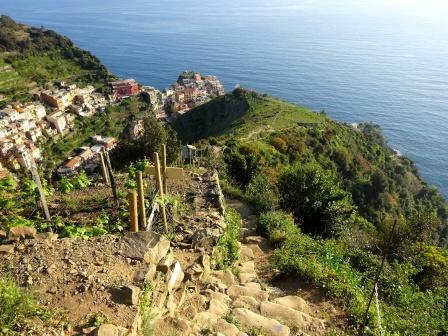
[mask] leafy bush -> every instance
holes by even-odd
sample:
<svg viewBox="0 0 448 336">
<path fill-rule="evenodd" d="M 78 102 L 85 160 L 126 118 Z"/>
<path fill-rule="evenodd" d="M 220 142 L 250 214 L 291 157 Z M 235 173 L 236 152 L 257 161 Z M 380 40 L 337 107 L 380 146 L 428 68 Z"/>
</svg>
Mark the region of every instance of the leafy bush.
<svg viewBox="0 0 448 336">
<path fill-rule="evenodd" d="M 292 212 L 301 225 L 304 231 L 326 237 L 338 235 L 351 221 L 352 217 L 356 212 L 356 209 L 352 203 L 350 194 L 339 187 L 337 181 L 333 175 L 316 164 L 309 163 L 304 165 L 296 165 L 289 168 L 280 176 L 279 182 L 279 186 L 282 208 Z"/>
<path fill-rule="evenodd" d="M 274 210 L 278 205 L 278 198 L 275 186 L 271 185 L 271 184 L 266 175 L 262 174 L 256 174 L 251 180 L 248 185 L 246 189 L 246 193 L 249 199 L 255 206 L 257 210 L 261 212 L 266 211 Z"/>
<path fill-rule="evenodd" d="M 70 179 L 66 177 L 62 177 L 60 181 L 59 182 L 59 191 L 65 194 L 67 194 L 75 190 L 81 189 L 87 187 L 91 185 L 91 183 L 86 174 L 84 171 L 82 171 Z"/>
<path fill-rule="evenodd" d="M 295 224 L 292 216 L 283 212 L 280 211 L 261 213 L 257 226 L 258 233 L 269 238 L 270 241 L 276 246 L 281 246 L 287 239 L 293 235 L 298 233 L 300 231 Z"/>
</svg>

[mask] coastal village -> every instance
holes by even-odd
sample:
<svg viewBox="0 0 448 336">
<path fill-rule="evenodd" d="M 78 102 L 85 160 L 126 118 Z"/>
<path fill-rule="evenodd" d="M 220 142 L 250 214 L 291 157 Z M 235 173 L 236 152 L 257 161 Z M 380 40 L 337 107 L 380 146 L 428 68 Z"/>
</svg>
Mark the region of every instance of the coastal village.
<svg viewBox="0 0 448 336">
<path fill-rule="evenodd" d="M 52 89 L 47 89 L 34 93 L 34 101 L 24 103 L 18 102 L 10 103 L 0 111 L 0 178 L 20 169 L 28 167 L 31 162 L 41 162 L 44 154 L 39 146 L 50 139 L 58 139 L 75 130 L 74 118 L 88 118 L 98 113 L 105 113 L 106 105 L 118 103 L 127 98 L 140 95 L 148 101 L 158 120 L 163 123 L 171 123 L 179 116 L 217 96 L 224 94 L 224 87 L 216 76 L 203 76 L 198 73 L 185 71 L 172 86 L 161 91 L 153 87 L 147 86 L 141 86 L 135 79 L 129 79 L 110 82 L 111 94 L 104 95 L 97 92 L 93 86 L 79 87 L 75 84 L 69 84 L 62 82 L 56 82 Z M 99 164 L 99 154 L 103 149 L 110 151 L 117 145 L 118 139 L 95 134 L 91 134 L 91 146 L 78 148 L 77 155 L 70 157 L 56 170 L 59 175 L 73 175 L 83 169 L 88 173 L 94 172 Z M 137 139 L 143 133 L 143 120 L 135 120 L 127 127 L 131 139 Z"/>
</svg>

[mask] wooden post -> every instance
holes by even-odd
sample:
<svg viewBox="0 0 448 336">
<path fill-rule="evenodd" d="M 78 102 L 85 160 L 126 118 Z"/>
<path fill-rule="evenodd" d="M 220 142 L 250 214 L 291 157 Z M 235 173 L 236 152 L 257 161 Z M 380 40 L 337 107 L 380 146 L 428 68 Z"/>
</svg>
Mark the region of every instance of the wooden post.
<svg viewBox="0 0 448 336">
<path fill-rule="evenodd" d="M 140 171 L 138 171 L 137 180 L 138 203 L 139 222 L 141 227 L 146 227 L 146 216 L 145 205 L 144 194 L 143 177 L 143 173 Z"/>
<path fill-rule="evenodd" d="M 164 203 L 164 194 L 162 180 L 160 168 L 160 164 L 159 157 L 157 152 L 155 152 L 153 156 L 153 160 L 155 165 L 157 187 L 159 191 L 159 193 L 162 199 L 161 209 L 163 222 L 165 231 L 165 233 L 168 233 L 168 225 L 167 220 L 166 211 Z"/>
<path fill-rule="evenodd" d="M 107 167 L 108 169 L 110 182 L 114 199 L 114 200 L 116 207 L 119 207 L 119 200 L 116 188 L 115 178 L 114 177 L 109 155 L 103 146 L 102 150 L 106 160 Z"/>
<path fill-rule="evenodd" d="M 44 192 L 38 172 L 34 163 L 30 161 L 30 168 L 32 175 L 33 179 L 35 182 L 39 193 L 41 205 L 44 212 L 45 217 L 48 222 L 51 222 L 51 216 L 50 216 Z"/>
<path fill-rule="evenodd" d="M 192 150 L 189 146 L 188 148 L 188 152 L 189 160 L 190 169 L 191 168 L 192 162 Z"/>
<path fill-rule="evenodd" d="M 163 186 L 163 190 L 165 195 L 168 193 L 167 188 L 167 182 L 166 171 L 167 163 L 166 165 L 167 159 L 166 146 L 164 143 L 162 146 L 162 160 L 161 164 L 162 164 L 161 170 L 162 172 Z"/>
<path fill-rule="evenodd" d="M 100 158 L 101 172 L 104 182 L 104 183 L 109 184 L 109 180 L 107 167 L 105 162 L 104 155 L 101 151 L 100 154 L 99 152 Z"/>
<path fill-rule="evenodd" d="M 130 222 L 130 231 L 133 232 L 138 232 L 138 221 L 137 200 L 137 193 L 134 191 L 130 191 L 128 195 L 129 204 Z"/>
<path fill-rule="evenodd" d="M 384 247 L 381 263 L 377 271 L 375 278 L 373 287 L 371 291 L 367 307 L 364 316 L 363 321 L 360 325 L 358 329 L 358 336 L 360 336 L 364 335 L 365 325 L 366 327 L 368 316 L 368 314 L 373 297 L 374 296 L 375 288 L 378 282 L 386 259 L 391 245 L 394 234 L 395 229 L 397 224 L 397 220 L 395 219 L 391 230 L 389 236 L 388 242 L 385 248 Z"/>
</svg>

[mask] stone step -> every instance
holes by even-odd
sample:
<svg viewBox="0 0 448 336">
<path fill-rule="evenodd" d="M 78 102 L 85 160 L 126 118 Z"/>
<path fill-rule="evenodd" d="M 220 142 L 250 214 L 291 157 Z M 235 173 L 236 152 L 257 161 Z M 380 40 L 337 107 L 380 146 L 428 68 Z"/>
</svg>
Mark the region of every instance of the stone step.
<svg viewBox="0 0 448 336">
<path fill-rule="evenodd" d="M 244 308 L 235 308 L 232 310 L 232 314 L 239 323 L 240 327 L 243 331 L 257 329 L 261 328 L 269 334 L 267 335 L 286 336 L 290 336 L 290 328 L 282 324 L 277 320 L 260 315 L 249 310 Z"/>
<path fill-rule="evenodd" d="M 254 288 L 261 290 L 262 290 L 261 284 L 257 282 L 246 282 L 248 283 L 244 283 L 243 286 L 247 287 Z"/>
<path fill-rule="evenodd" d="M 251 311 L 259 313 L 260 303 L 258 300 L 253 297 L 249 296 L 238 296 L 232 303 L 233 308 L 245 308 L 251 310 Z"/>
<path fill-rule="evenodd" d="M 248 282 L 252 282 L 256 280 L 257 279 L 257 275 L 254 273 L 240 272 L 238 275 L 238 279 L 241 284 L 247 283 Z"/>
<path fill-rule="evenodd" d="M 282 305 L 266 301 L 260 304 L 260 309 L 261 315 L 270 318 L 275 319 L 284 323 L 290 326 L 297 328 L 302 331 L 316 331 L 323 330 L 325 327 L 324 322 L 307 314 Z"/>
<path fill-rule="evenodd" d="M 236 285 L 229 287 L 227 293 L 230 297 L 234 299 L 239 297 L 242 296 L 249 296 L 254 298 L 261 302 L 261 301 L 265 301 L 269 298 L 267 297 L 269 296 L 267 292 L 256 288 L 249 287 L 237 285 Z"/>
<path fill-rule="evenodd" d="M 274 302 L 275 303 L 282 305 L 307 314 L 311 313 L 311 310 L 306 301 L 300 297 L 290 295 L 292 296 L 288 296 L 280 297 L 275 299 Z"/>
<path fill-rule="evenodd" d="M 252 261 L 254 258 L 254 254 L 253 250 L 250 247 L 243 245 L 241 246 L 240 247 L 240 261 L 244 262 L 248 261 Z"/>
<path fill-rule="evenodd" d="M 221 334 L 225 336 L 247 336 L 247 334 L 240 331 L 234 324 L 230 323 L 223 319 L 218 319 L 215 323 L 213 327 L 214 331 Z"/>
<path fill-rule="evenodd" d="M 244 239 L 244 238 L 256 235 L 256 233 L 257 233 L 255 229 L 246 227 L 243 227 L 241 228 L 240 239 Z"/>
<path fill-rule="evenodd" d="M 254 235 L 252 236 L 248 236 L 243 239 L 243 242 L 247 244 L 256 244 L 260 246 L 263 249 L 269 248 L 269 243 L 267 239 L 261 236 Z"/>
<path fill-rule="evenodd" d="M 248 261 L 244 262 L 240 262 L 240 264 L 235 267 L 239 272 L 246 273 L 250 273 L 254 274 L 256 273 L 255 268 L 255 263 L 252 261 Z"/>
<path fill-rule="evenodd" d="M 209 303 L 208 312 L 215 314 L 219 316 L 223 316 L 226 315 L 229 309 L 229 308 L 225 301 L 221 301 L 220 299 L 216 298 L 212 298 Z"/>
</svg>

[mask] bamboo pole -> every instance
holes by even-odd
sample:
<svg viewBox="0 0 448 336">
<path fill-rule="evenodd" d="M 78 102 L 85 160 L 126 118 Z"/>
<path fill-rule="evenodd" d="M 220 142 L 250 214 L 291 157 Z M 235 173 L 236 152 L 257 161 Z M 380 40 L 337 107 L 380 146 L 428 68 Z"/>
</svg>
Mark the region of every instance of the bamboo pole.
<svg viewBox="0 0 448 336">
<path fill-rule="evenodd" d="M 128 195 L 129 204 L 130 222 L 130 231 L 133 232 L 138 232 L 138 221 L 137 200 L 137 193 L 134 191 L 130 191 Z"/>
<path fill-rule="evenodd" d="M 44 192 L 39 174 L 35 165 L 32 161 L 30 164 L 30 168 L 32 175 L 33 179 L 35 182 L 38 189 L 40 199 L 40 203 L 42 208 L 44 212 L 45 217 L 48 222 L 51 222 L 51 217 L 48 208 Z"/>
<path fill-rule="evenodd" d="M 157 152 L 155 152 L 153 156 L 153 160 L 155 165 L 156 174 L 156 178 L 157 188 L 162 199 L 161 209 L 163 222 L 165 231 L 165 233 L 168 233 L 168 226 L 166 212 L 164 201 L 164 195 L 160 166 L 159 156 Z"/>
<path fill-rule="evenodd" d="M 141 227 L 146 227 L 146 214 L 145 207 L 144 192 L 143 177 L 143 173 L 140 171 L 138 171 L 137 180 L 138 203 L 139 223 Z"/>
<path fill-rule="evenodd" d="M 115 178 L 114 177 L 112 168 L 109 155 L 103 146 L 102 150 L 105 157 L 108 170 L 109 174 L 110 182 L 112 190 L 114 200 L 116 207 L 119 207 L 119 200 L 116 188 Z"/>
<path fill-rule="evenodd" d="M 100 157 L 101 172 L 104 182 L 104 183 L 108 184 L 110 183 L 108 175 L 107 167 L 105 161 L 104 154 L 101 152 L 99 153 Z"/>
<path fill-rule="evenodd" d="M 166 146 L 164 143 L 162 146 L 162 163 L 161 161 L 162 166 L 162 170 L 163 188 L 165 196 L 168 193 L 167 188 L 167 179 L 166 175 L 167 161 L 167 157 Z"/>
</svg>

